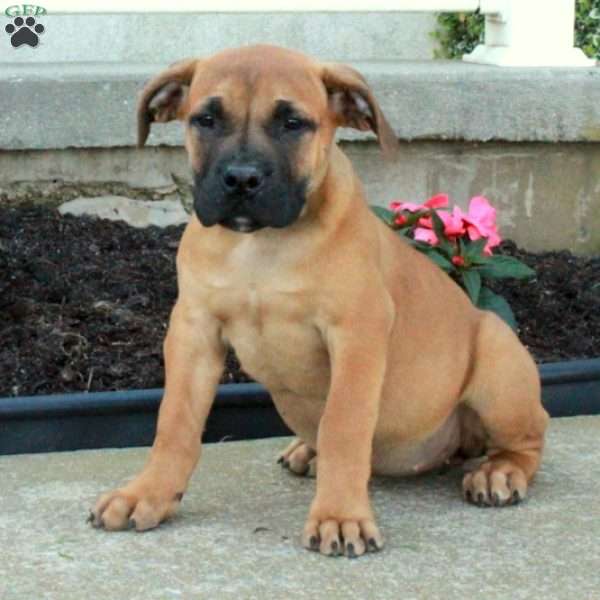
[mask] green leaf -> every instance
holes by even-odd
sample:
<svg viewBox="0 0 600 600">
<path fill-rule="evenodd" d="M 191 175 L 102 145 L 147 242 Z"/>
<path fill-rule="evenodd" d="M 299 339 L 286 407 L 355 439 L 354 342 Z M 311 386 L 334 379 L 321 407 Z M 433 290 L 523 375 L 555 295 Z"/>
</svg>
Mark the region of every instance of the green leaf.
<svg viewBox="0 0 600 600">
<path fill-rule="evenodd" d="M 481 289 L 481 276 L 477 271 L 473 270 L 464 270 L 461 275 L 463 284 L 466 291 L 474 305 L 478 305 L 479 298 Z"/>
<path fill-rule="evenodd" d="M 444 224 L 442 220 L 434 209 L 431 209 L 429 215 L 432 219 L 433 228 L 438 238 L 445 238 L 445 228 Z"/>
<path fill-rule="evenodd" d="M 513 312 L 509 304 L 503 297 L 496 294 L 486 287 L 482 287 L 477 305 L 480 309 L 492 311 L 505 321 L 513 330 L 517 331 L 517 323 Z"/>
<path fill-rule="evenodd" d="M 442 220 L 439 216 L 435 210 L 431 210 L 430 215 L 432 219 L 433 228 L 436 235 L 438 239 L 438 243 L 437 247 L 442 250 L 442 251 L 446 256 L 451 257 L 454 253 L 454 249 L 452 245 L 447 239 L 445 233 L 445 226 Z"/>
<path fill-rule="evenodd" d="M 482 278 L 499 279 L 513 278 L 518 279 L 529 279 L 536 275 L 535 271 L 514 257 L 499 255 L 488 257 L 486 264 L 476 267 Z"/>
<path fill-rule="evenodd" d="M 411 239 L 414 247 L 424 254 L 426 254 L 432 251 L 432 247 L 428 244 L 426 242 L 422 242 L 418 240 Z"/>
<path fill-rule="evenodd" d="M 487 262 L 488 258 L 482 253 L 487 243 L 487 238 L 480 238 L 479 240 L 473 241 L 467 244 L 464 255 L 470 263 L 477 264 L 483 264 Z"/>
<path fill-rule="evenodd" d="M 402 230 L 397 230 L 398 235 L 402 236 L 403 240 L 411 246 L 417 250 L 424 252 L 423 248 L 418 247 L 419 242 L 416 241 L 410 237 Z"/>
<path fill-rule="evenodd" d="M 371 206 L 372 211 L 382 220 L 388 225 L 393 225 L 395 221 L 396 214 L 392 211 L 384 207 L 376 206 Z"/>
<path fill-rule="evenodd" d="M 422 250 L 431 260 L 446 272 L 448 273 L 453 272 L 454 268 L 453 264 L 438 252 L 435 250 L 431 250 L 431 246 L 429 250 Z"/>
</svg>

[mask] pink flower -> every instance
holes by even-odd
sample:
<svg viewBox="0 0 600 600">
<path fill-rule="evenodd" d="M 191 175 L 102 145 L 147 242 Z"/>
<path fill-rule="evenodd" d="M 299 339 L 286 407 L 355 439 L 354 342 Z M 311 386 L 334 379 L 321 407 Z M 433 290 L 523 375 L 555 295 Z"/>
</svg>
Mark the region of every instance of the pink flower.
<svg viewBox="0 0 600 600">
<path fill-rule="evenodd" d="M 463 213 L 458 206 L 455 206 L 451 213 L 446 210 L 440 210 L 436 211 L 438 215 L 444 224 L 444 234 L 448 239 L 453 240 L 465 234 L 466 230 L 463 220 Z M 430 217 L 421 217 L 418 224 L 425 229 L 433 229 L 433 219 Z M 419 235 L 426 235 L 422 233 Z"/>
<path fill-rule="evenodd" d="M 451 262 L 456 266 L 461 267 L 465 265 L 465 259 L 461 256 L 453 256 Z"/>
<path fill-rule="evenodd" d="M 496 219 L 496 211 L 485 197 L 478 196 L 471 199 L 467 215 L 462 214 L 462 218 L 466 226 L 466 230 L 469 238 L 474 241 L 484 237 L 488 240 L 483 252 L 488 255 L 492 255 L 492 249 L 500 244 L 501 240 L 497 230 Z"/>
<path fill-rule="evenodd" d="M 463 221 L 463 214 L 461 210 L 457 205 L 453 209 L 452 213 L 442 210 L 436 211 L 444 225 L 444 233 L 449 238 L 455 238 L 464 234 L 466 230 Z M 433 229 L 433 222 L 431 217 L 421 217 L 418 224 L 424 228 Z"/>
<path fill-rule="evenodd" d="M 396 212 L 405 210 L 411 212 L 427 211 L 428 210 L 447 206 L 450 198 L 444 194 L 439 194 L 434 196 L 421 205 L 419 204 L 408 202 L 392 202 L 390 205 L 391 210 Z"/>
<path fill-rule="evenodd" d="M 434 246 L 438 244 L 438 239 L 435 233 L 432 229 L 421 227 L 414 229 L 414 239 L 418 241 L 424 242 Z"/>
<path fill-rule="evenodd" d="M 417 226 L 414 230 L 414 239 L 436 246 L 439 242 L 433 226 L 433 221 L 429 211 L 435 211 L 444 224 L 444 236 L 452 242 L 465 235 L 473 241 L 483 238 L 487 240 L 484 250 L 484 254 L 491 255 L 492 249 L 500 244 L 501 240 L 497 230 L 496 219 L 496 210 L 492 207 L 487 199 L 481 196 L 473 197 L 470 202 L 468 212 L 464 213 L 458 206 L 454 206 L 452 210 L 437 210 L 448 206 L 449 200 L 448 196 L 444 194 L 437 194 L 422 204 L 407 202 L 392 202 L 390 206 L 392 210 L 398 213 L 406 211 L 412 213 L 427 213 L 418 219 Z M 398 214 L 395 221 L 396 225 L 403 226 L 408 222 L 406 215 Z"/>
<path fill-rule="evenodd" d="M 457 205 L 453 209 L 452 213 L 445 211 L 439 211 L 438 213 L 444 224 L 445 229 L 444 230 L 447 237 L 457 237 L 463 235 L 465 232 L 465 226 L 463 220 L 463 214 L 461 210 Z"/>
</svg>

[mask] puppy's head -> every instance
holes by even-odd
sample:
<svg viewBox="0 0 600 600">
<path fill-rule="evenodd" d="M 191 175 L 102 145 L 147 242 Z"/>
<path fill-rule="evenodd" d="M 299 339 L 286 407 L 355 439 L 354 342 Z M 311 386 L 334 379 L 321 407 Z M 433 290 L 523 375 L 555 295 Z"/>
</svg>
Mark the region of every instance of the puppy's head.
<svg viewBox="0 0 600 600">
<path fill-rule="evenodd" d="M 321 64 L 293 51 L 267 46 L 256 46 L 226 51 L 207 59 L 190 59 L 175 64 L 148 83 L 142 93 L 138 108 L 138 145 L 142 146 L 147 138 L 151 123 L 180 119 L 186 124 L 186 146 L 194 174 L 194 209 L 204 226 L 220 225 L 239 232 L 251 232 L 264 227 L 287 227 L 298 219 L 309 195 L 318 188 L 326 173 L 336 128 L 342 126 L 375 132 L 384 151 L 392 152 L 397 142 L 368 85 L 359 73 L 349 67 L 335 64 Z"/>
</svg>

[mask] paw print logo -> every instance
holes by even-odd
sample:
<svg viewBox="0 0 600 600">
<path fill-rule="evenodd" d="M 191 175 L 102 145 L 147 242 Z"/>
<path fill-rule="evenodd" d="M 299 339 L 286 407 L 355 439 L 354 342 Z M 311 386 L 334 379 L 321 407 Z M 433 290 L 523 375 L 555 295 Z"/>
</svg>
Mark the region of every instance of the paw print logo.
<svg viewBox="0 0 600 600">
<path fill-rule="evenodd" d="M 16 48 L 24 44 L 26 44 L 32 47 L 36 47 L 39 42 L 39 34 L 42 34 L 46 30 L 42 24 L 37 24 L 34 18 L 30 16 L 25 20 L 21 17 L 16 17 L 12 24 L 6 25 L 5 30 L 7 34 L 11 35 L 10 39 L 12 46 Z"/>
</svg>

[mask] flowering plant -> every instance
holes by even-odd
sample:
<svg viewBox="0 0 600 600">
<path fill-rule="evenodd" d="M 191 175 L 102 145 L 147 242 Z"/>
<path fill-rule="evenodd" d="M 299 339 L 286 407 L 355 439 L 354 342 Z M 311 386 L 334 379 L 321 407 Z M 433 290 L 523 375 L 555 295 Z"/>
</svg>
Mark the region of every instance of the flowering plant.
<svg viewBox="0 0 600 600">
<path fill-rule="evenodd" d="M 524 279 L 533 277 L 536 273 L 520 261 L 512 257 L 492 253 L 501 242 L 496 223 L 496 210 L 484 196 L 472 197 L 466 214 L 458 205 L 448 211 L 449 197 L 441 193 L 420 204 L 405 202 L 392 202 L 389 209 L 374 207 L 375 213 L 417 249 L 425 254 L 452 277 L 466 292 L 474 304 L 479 308 L 494 311 L 516 330 L 516 320 L 508 302 L 485 285 L 485 280 L 511 278 Z"/>
</svg>

